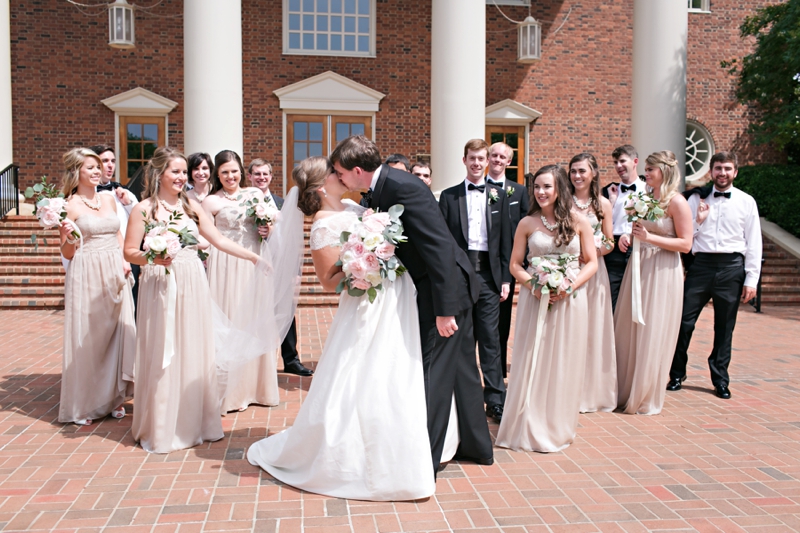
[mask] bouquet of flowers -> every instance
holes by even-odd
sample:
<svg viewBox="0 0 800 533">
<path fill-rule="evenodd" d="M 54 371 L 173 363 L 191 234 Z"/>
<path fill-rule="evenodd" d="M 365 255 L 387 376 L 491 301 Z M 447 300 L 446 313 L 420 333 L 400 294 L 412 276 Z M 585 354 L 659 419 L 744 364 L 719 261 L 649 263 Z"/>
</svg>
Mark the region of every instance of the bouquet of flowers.
<svg viewBox="0 0 800 533">
<path fill-rule="evenodd" d="M 594 242 L 597 249 L 604 247 L 608 250 L 613 250 L 615 242 L 614 239 L 609 239 L 602 231 L 602 222 L 597 222 L 593 227 Z"/>
<path fill-rule="evenodd" d="M 575 296 L 571 283 L 575 282 L 580 270 L 579 260 L 577 255 L 564 253 L 559 255 L 548 255 L 532 258 L 530 265 L 532 276 L 528 281 L 532 291 L 539 289 L 543 295 L 553 292 L 558 293 L 564 292 Z M 552 306 L 548 303 L 548 310 Z"/>
<path fill-rule="evenodd" d="M 261 226 L 272 225 L 276 222 L 279 216 L 279 211 L 273 202 L 255 197 L 253 197 L 242 202 L 240 206 L 246 207 L 245 216 L 254 218 L 256 229 Z M 263 242 L 263 237 L 259 236 L 259 240 Z"/>
<path fill-rule="evenodd" d="M 199 244 L 197 238 L 191 233 L 187 227 L 177 229 L 177 221 L 181 219 L 183 214 L 179 212 L 173 212 L 167 222 L 155 222 L 145 219 L 145 235 L 143 247 L 148 264 L 152 264 L 157 257 L 166 258 L 175 258 L 183 247 Z M 205 252 L 197 251 L 201 260 L 206 259 L 202 256 L 208 257 Z M 166 274 L 170 274 L 169 269 L 166 269 Z"/>
<path fill-rule="evenodd" d="M 340 239 L 342 247 L 337 265 L 341 266 L 345 276 L 336 288 L 336 292 L 341 293 L 345 288 L 350 296 L 359 297 L 367 293 L 370 303 L 374 302 L 378 291 L 382 289 L 384 280 L 393 281 L 407 270 L 400 263 L 395 254 L 396 245 L 407 240 L 403 233 L 403 228 L 400 218 L 404 210 L 403 205 L 398 204 L 393 206 L 385 213 L 376 212 L 371 209 L 366 209 L 351 232 L 342 232 Z"/>
<path fill-rule="evenodd" d="M 660 201 L 643 191 L 631 195 L 626 202 L 624 206 L 628 222 L 635 222 L 639 220 L 656 221 L 664 216 L 664 211 L 660 205 Z"/>
<path fill-rule="evenodd" d="M 34 213 L 37 217 L 41 226 L 46 229 L 58 227 L 67 217 L 66 206 L 67 203 L 63 194 L 56 190 L 56 184 L 48 184 L 45 176 L 42 176 L 41 182 L 27 188 L 24 194 L 27 199 L 36 196 L 35 208 Z M 71 233 L 74 238 L 80 238 L 80 233 L 74 229 Z M 36 241 L 36 235 L 31 235 L 31 240 L 35 245 Z"/>
</svg>

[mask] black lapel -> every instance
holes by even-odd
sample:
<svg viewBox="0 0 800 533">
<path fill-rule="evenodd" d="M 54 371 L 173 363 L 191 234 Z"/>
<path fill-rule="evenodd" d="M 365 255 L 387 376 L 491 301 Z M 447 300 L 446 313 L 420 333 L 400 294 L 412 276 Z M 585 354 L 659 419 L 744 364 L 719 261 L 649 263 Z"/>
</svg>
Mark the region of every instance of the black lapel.
<svg viewBox="0 0 800 533">
<path fill-rule="evenodd" d="M 490 200 L 490 191 L 495 187 L 487 182 L 486 183 L 486 201 L 485 214 L 487 226 L 487 237 L 490 236 L 492 228 L 492 219 L 491 212 L 492 204 Z M 500 192 L 504 192 L 502 188 L 499 187 L 495 189 L 497 192 L 498 188 Z"/>
<path fill-rule="evenodd" d="M 378 202 L 387 177 L 389 172 L 389 165 L 382 165 L 380 174 L 372 193 L 372 195 L 369 208 L 370 207 L 374 209 L 378 207 Z"/>
<path fill-rule="evenodd" d="M 461 229 L 466 243 L 469 244 L 468 229 L 468 217 L 466 197 L 466 190 L 465 182 L 462 182 L 458 190 L 457 198 L 459 211 Z"/>
</svg>

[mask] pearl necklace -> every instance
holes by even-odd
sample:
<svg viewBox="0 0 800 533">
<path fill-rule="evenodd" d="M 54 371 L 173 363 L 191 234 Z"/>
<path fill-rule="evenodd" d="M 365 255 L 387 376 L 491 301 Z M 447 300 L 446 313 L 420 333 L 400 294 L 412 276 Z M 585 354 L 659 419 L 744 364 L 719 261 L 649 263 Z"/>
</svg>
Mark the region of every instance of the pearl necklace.
<svg viewBox="0 0 800 533">
<path fill-rule="evenodd" d="M 573 195 L 573 198 L 574 202 L 579 209 L 583 210 L 587 210 L 591 205 L 591 199 L 586 203 L 584 204 L 579 201 L 575 195 Z"/>
<path fill-rule="evenodd" d="M 239 201 L 237 197 L 229 195 L 224 189 L 222 189 L 222 193 L 224 197 L 230 201 L 238 202 Z M 239 192 L 240 195 L 241 193 L 240 189 L 236 191 Z"/>
<path fill-rule="evenodd" d="M 167 204 L 165 200 L 159 198 L 158 201 L 160 204 L 166 211 L 170 213 L 174 213 L 180 211 L 182 211 L 182 204 L 179 199 L 178 204 L 173 208 Z"/>
<path fill-rule="evenodd" d="M 558 226 L 558 223 L 550 224 L 547 220 L 547 218 L 543 215 L 540 216 L 542 222 L 546 229 L 547 229 L 552 232 L 557 230 Z"/>
<path fill-rule="evenodd" d="M 98 211 L 99 211 L 102 206 L 101 198 L 97 197 L 96 200 L 96 204 L 93 204 L 88 201 L 83 195 L 78 195 L 78 196 L 86 206 L 93 210 Z"/>
</svg>

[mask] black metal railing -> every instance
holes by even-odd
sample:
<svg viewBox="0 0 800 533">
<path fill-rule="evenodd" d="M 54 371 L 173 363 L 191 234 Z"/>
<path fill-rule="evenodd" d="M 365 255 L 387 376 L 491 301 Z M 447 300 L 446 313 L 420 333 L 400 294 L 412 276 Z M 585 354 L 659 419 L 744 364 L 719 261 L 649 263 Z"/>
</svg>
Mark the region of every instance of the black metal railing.
<svg viewBox="0 0 800 533">
<path fill-rule="evenodd" d="M 18 180 L 19 168 L 13 163 L 0 172 L 0 219 L 2 219 L 13 210 L 14 215 L 19 213 L 19 187 Z"/>
</svg>

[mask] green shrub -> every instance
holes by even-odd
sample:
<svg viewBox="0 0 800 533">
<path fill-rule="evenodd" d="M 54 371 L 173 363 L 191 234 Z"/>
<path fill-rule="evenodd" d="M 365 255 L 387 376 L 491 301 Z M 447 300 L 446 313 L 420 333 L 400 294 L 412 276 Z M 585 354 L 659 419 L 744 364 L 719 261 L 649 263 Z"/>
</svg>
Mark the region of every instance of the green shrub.
<svg viewBox="0 0 800 533">
<path fill-rule="evenodd" d="M 800 238 L 800 165 L 756 165 L 740 167 L 734 185 L 753 196 L 756 200 L 760 216 L 764 217 L 796 236 Z"/>
</svg>

